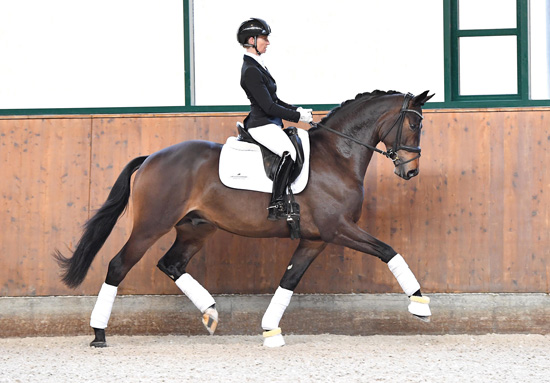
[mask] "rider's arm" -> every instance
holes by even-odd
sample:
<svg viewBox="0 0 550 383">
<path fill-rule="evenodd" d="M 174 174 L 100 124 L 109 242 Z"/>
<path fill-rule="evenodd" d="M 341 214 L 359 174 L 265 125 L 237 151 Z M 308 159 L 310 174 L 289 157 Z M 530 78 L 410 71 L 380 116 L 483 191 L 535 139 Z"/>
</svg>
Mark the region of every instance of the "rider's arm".
<svg viewBox="0 0 550 383">
<path fill-rule="evenodd" d="M 277 99 L 276 103 L 279 105 L 289 109 L 296 110 L 297 110 L 297 107 L 293 105 L 286 103 L 277 97 Z"/>
<path fill-rule="evenodd" d="M 272 98 L 263 80 L 263 76 L 257 68 L 249 68 L 245 73 L 245 83 L 248 90 L 256 102 L 266 114 L 286 120 L 294 122 L 298 122 L 300 118 L 300 113 L 296 111 L 296 107 L 285 103 L 275 102 Z"/>
</svg>

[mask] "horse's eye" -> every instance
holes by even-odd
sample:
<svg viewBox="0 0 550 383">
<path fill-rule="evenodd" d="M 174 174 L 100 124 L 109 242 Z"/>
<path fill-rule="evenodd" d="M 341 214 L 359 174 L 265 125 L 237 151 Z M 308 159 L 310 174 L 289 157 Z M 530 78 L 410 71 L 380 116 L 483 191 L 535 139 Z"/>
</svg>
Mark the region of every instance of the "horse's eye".
<svg viewBox="0 0 550 383">
<path fill-rule="evenodd" d="M 410 126 L 411 130 L 415 131 L 421 129 L 422 127 L 422 123 L 418 124 L 420 125 L 414 124 L 410 124 Z"/>
</svg>

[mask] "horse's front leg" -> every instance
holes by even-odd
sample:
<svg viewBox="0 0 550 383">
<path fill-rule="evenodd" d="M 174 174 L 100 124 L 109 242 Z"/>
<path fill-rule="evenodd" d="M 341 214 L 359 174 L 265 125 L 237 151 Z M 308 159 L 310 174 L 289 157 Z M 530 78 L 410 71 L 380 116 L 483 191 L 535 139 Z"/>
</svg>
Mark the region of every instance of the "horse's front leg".
<svg viewBox="0 0 550 383">
<path fill-rule="evenodd" d="M 323 251 L 327 244 L 324 242 L 316 242 L 302 239 L 293 255 L 277 289 L 263 317 L 262 322 L 264 341 L 264 346 L 271 347 L 279 347 L 285 344 L 279 324 L 284 313 L 289 304 L 294 291 L 308 267 L 319 254 Z"/>
<path fill-rule="evenodd" d="M 430 301 L 428 297 L 423 297 L 420 290 L 420 285 L 412 272 L 403 257 L 399 254 L 390 246 L 374 237 L 363 230 L 353 222 L 344 219 L 337 224 L 338 230 L 327 238 L 327 242 L 347 247 L 358 251 L 376 256 L 386 263 L 401 287 L 410 299 L 410 303 L 408 307 L 409 312 L 423 320 L 428 322 L 431 315 L 429 305 Z"/>
</svg>

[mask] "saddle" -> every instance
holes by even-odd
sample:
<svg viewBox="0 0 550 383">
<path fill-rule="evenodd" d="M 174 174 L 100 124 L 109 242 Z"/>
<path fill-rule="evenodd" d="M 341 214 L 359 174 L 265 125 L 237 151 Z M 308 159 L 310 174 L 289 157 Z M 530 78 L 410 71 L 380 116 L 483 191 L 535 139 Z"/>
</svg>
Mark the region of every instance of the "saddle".
<svg viewBox="0 0 550 383">
<path fill-rule="evenodd" d="M 273 181 L 268 177 L 267 173 L 272 173 L 271 168 L 277 165 L 278 158 L 275 154 L 267 153 L 268 149 L 262 149 L 260 145 L 250 143 L 240 139 L 250 135 L 243 130 L 239 130 L 239 139 L 235 136 L 228 137 L 221 150 L 219 164 L 219 177 L 221 182 L 226 186 L 234 189 L 256 191 L 264 193 L 272 193 Z M 302 144 L 302 148 L 297 153 L 299 160 L 302 164 L 300 174 L 298 166 L 293 173 L 296 178 L 291 184 L 291 189 L 294 194 L 299 194 L 305 189 L 308 183 L 309 175 L 309 167 L 310 149 L 309 134 L 307 130 L 297 129 L 298 133 L 296 138 L 299 137 Z M 265 162 L 263 153 L 267 154 Z M 268 164 L 265 167 L 264 162 Z"/>
<path fill-rule="evenodd" d="M 270 180 L 273 180 L 279 162 L 280 156 L 272 152 L 253 138 L 244 127 L 242 123 L 237 122 L 238 135 L 237 140 L 243 142 L 254 144 L 260 147 L 263 159 L 263 163 L 266 175 Z M 296 150 L 296 159 L 294 167 L 289 178 L 289 184 L 293 183 L 301 173 L 304 165 L 304 151 L 301 139 L 298 134 L 298 129 L 295 127 L 289 127 L 282 130 L 286 133 Z"/>
<path fill-rule="evenodd" d="M 255 140 L 239 121 L 237 125 L 238 137 L 229 137 L 220 154 L 220 163 L 219 174 L 221 182 L 226 186 L 239 189 L 252 190 L 270 193 L 272 189 L 273 180 L 279 163 L 280 157 Z M 294 166 L 289 177 L 288 187 L 284 203 L 284 210 L 277 214 L 277 219 L 286 220 L 290 230 L 290 239 L 297 239 L 301 237 L 300 228 L 300 208 L 294 199 L 294 194 L 302 191 L 307 185 L 309 170 L 309 139 L 308 132 L 294 127 L 290 127 L 283 130 L 288 136 L 296 150 L 296 158 Z"/>
</svg>

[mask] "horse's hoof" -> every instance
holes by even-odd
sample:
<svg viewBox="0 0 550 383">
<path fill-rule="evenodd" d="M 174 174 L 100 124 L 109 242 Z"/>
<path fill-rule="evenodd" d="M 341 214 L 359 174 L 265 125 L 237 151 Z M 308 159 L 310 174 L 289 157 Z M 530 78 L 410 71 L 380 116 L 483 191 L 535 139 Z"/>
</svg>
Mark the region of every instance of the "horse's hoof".
<svg viewBox="0 0 550 383">
<path fill-rule="evenodd" d="M 105 329 L 103 329 L 93 328 L 95 335 L 95 336 L 94 340 L 90 343 L 90 347 L 94 347 L 99 348 L 107 347 L 105 335 Z"/>
<path fill-rule="evenodd" d="M 430 323 L 431 320 L 429 316 L 421 316 L 413 314 L 414 316 L 415 317 L 422 321 L 426 323 Z"/>
<path fill-rule="evenodd" d="M 418 297 L 420 296 L 410 296 L 410 303 L 408 307 L 408 311 L 412 314 L 425 322 L 429 322 L 429 318 L 431 315 L 431 311 L 429 306 L 430 298 L 424 296 Z"/>
<path fill-rule="evenodd" d="M 202 322 L 205 327 L 211 336 L 212 335 L 213 335 L 216 330 L 218 322 L 218 313 L 216 309 L 211 307 L 206 310 L 203 314 L 202 318 Z"/>
<path fill-rule="evenodd" d="M 276 329 L 268 331 L 264 331 L 263 335 L 264 339 L 264 341 L 263 346 L 272 348 L 281 347 L 285 345 L 285 342 L 283 337 L 282 334 L 281 328 L 276 328 Z"/>
<path fill-rule="evenodd" d="M 107 347 L 107 345 L 105 341 L 97 341 L 95 340 L 90 343 L 90 347 L 101 348 Z"/>
</svg>

